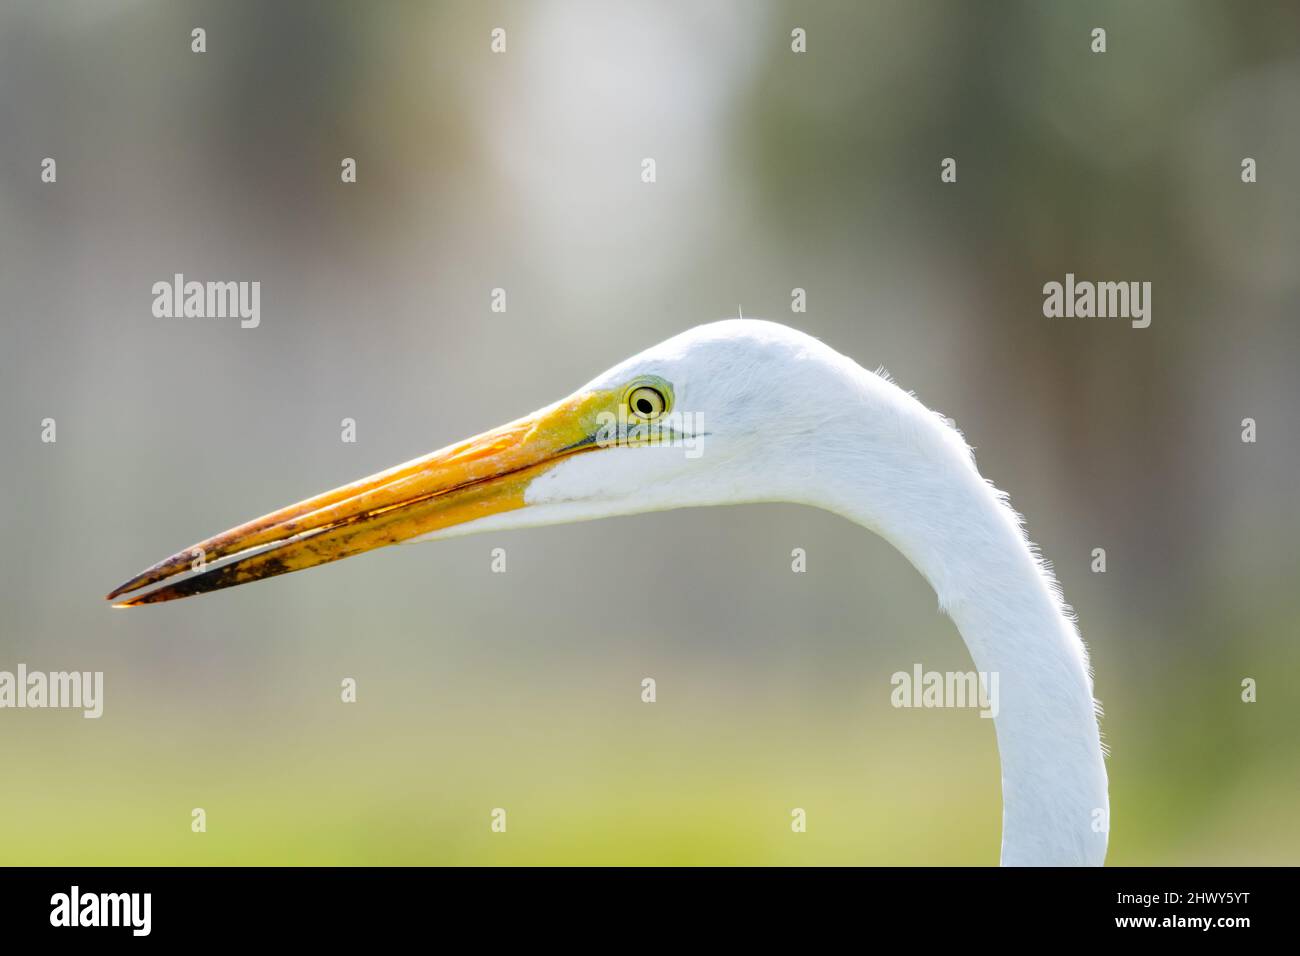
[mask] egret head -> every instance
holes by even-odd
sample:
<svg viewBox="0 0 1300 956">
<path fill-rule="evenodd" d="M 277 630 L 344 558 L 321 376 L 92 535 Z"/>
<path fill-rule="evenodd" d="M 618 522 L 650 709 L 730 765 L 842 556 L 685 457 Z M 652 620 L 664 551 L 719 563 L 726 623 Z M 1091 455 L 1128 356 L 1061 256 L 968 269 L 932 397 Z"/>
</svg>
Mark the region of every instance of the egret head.
<svg viewBox="0 0 1300 956">
<path fill-rule="evenodd" d="M 701 505 L 776 500 L 809 503 L 840 513 L 890 540 L 929 580 L 964 637 L 981 672 L 1002 675 L 997 727 L 1003 767 L 1004 817 L 1003 863 L 1072 864 L 1103 862 L 1107 835 L 1095 829 L 1096 814 L 1108 807 L 1106 776 L 1085 650 L 1049 573 L 1027 542 L 1018 517 L 979 472 L 961 434 L 915 398 L 802 333 L 767 322 L 733 320 L 698 327 L 635 355 L 551 406 L 457 444 L 256 519 L 186 549 L 134 577 L 108 595 L 122 607 L 167 601 L 319 565 L 398 542 Z"/>
<path fill-rule="evenodd" d="M 198 572 L 120 601 L 118 606 L 158 603 L 315 566 L 393 543 L 692 506 L 776 499 L 799 500 L 799 488 L 815 467 L 816 439 L 828 428 L 826 363 L 848 361 L 815 339 L 781 325 L 754 320 L 731 320 L 697 327 L 631 357 L 559 401 L 522 418 L 433 453 L 271 513 L 183 550 L 132 578 L 108 595 L 113 600 L 199 567 Z"/>
</svg>

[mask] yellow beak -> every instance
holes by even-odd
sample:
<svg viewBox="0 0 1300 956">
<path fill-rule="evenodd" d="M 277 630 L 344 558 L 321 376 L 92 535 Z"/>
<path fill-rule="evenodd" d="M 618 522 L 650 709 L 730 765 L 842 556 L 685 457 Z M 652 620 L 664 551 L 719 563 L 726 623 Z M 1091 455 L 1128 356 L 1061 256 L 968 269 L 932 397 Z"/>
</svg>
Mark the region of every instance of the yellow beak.
<svg viewBox="0 0 1300 956">
<path fill-rule="evenodd" d="M 169 601 L 316 566 L 483 517 L 525 507 L 525 491 L 532 480 L 564 458 L 597 448 L 597 414 L 610 398 L 598 393 L 581 393 L 524 418 L 363 479 L 288 506 L 200 542 L 148 568 L 106 595 L 109 601 L 192 570 L 199 572 L 114 604 L 125 607 Z M 258 550 L 215 568 L 205 565 L 254 549 Z"/>
</svg>

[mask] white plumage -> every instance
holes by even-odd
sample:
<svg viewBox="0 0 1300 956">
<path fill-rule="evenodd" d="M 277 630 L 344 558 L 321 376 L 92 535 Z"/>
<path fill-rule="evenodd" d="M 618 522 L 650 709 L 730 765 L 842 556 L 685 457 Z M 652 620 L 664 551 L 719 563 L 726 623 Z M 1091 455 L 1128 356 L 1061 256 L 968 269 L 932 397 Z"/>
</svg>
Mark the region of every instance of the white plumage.
<svg viewBox="0 0 1300 956">
<path fill-rule="evenodd" d="M 1086 649 L 1051 573 L 1035 554 L 1006 498 L 979 475 L 972 452 L 954 426 L 882 375 L 872 373 L 808 335 L 779 324 L 755 320 L 729 320 L 692 328 L 610 369 L 578 392 L 612 388 L 646 374 L 672 382 L 678 409 L 696 415 L 702 454 L 692 459 L 675 446 L 615 448 L 567 459 L 533 481 L 527 491 L 528 506 L 433 533 L 431 538 L 685 507 L 767 501 L 803 502 L 841 515 L 887 538 L 930 581 L 942 608 L 955 622 L 979 671 L 999 673 L 1000 707 L 995 722 L 1002 768 L 1004 813 L 1002 859 L 1004 865 L 1100 865 L 1105 858 L 1109 810 L 1106 773 Z"/>
<path fill-rule="evenodd" d="M 172 554 L 109 593 L 123 607 L 161 603 L 301 570 L 400 542 L 693 506 L 775 501 L 803 503 L 836 512 L 887 538 L 928 579 L 961 632 L 978 671 L 998 678 L 996 726 L 1002 769 L 1004 812 L 1002 859 L 1004 864 L 1100 864 L 1105 856 L 1108 821 L 1107 783 L 1086 651 L 1049 571 L 1036 556 L 1006 500 L 979 475 L 970 449 L 953 426 L 898 387 L 803 333 L 774 323 L 740 319 L 699 326 L 627 360 L 551 407 L 392 468 L 277 510 Z M 650 445 L 635 436 L 665 423 L 676 430 L 672 441 Z M 210 562 L 190 574 L 196 553 Z"/>
</svg>

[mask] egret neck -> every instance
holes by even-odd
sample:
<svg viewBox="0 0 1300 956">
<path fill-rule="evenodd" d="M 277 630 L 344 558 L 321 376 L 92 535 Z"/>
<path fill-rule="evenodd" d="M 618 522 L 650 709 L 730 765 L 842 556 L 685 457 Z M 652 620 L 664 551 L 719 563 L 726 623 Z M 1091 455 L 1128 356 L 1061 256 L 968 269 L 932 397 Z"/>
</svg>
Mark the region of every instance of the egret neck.
<svg viewBox="0 0 1300 956">
<path fill-rule="evenodd" d="M 281 508 L 177 552 L 136 575 L 108 594 L 118 608 L 164 603 L 315 567 L 397 543 L 690 507 L 770 501 L 800 502 L 837 512 L 886 537 L 928 578 L 965 641 L 979 672 L 998 675 L 999 699 L 995 722 L 1001 759 L 1004 807 L 1003 864 L 1100 864 L 1105 856 L 1108 813 L 1106 776 L 1086 651 L 1048 569 L 1037 559 L 1006 499 L 979 476 L 970 449 L 954 427 L 883 376 L 870 372 L 811 336 L 776 323 L 738 319 L 698 326 L 633 355 L 570 395 L 521 418 L 400 465 Z"/>
<path fill-rule="evenodd" d="M 1105 857 L 1109 816 L 1106 772 L 1086 650 L 1051 573 L 1034 552 L 1006 498 L 979 475 L 969 448 L 953 426 L 886 380 L 858 368 L 842 370 L 865 406 L 864 413 L 838 424 L 836 442 L 820 453 L 815 481 L 817 503 L 878 533 L 903 553 L 934 587 L 941 607 L 954 620 L 978 671 L 999 676 L 999 709 L 995 720 L 1003 791 L 1002 865 L 1100 865 Z"/>
</svg>

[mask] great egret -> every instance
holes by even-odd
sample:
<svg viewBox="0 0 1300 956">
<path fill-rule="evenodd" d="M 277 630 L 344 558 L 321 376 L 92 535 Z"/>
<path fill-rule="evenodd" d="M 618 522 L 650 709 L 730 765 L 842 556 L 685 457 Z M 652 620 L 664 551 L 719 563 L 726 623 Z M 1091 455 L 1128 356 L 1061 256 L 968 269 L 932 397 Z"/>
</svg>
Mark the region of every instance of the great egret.
<svg viewBox="0 0 1300 956">
<path fill-rule="evenodd" d="M 113 590 L 110 599 L 173 579 L 114 606 L 131 606 L 167 601 L 310 567 L 394 543 L 686 507 L 766 501 L 804 502 L 839 514 L 887 538 L 928 579 L 961 634 L 979 671 L 999 674 L 1000 698 L 995 724 L 1002 768 L 1004 865 L 1099 865 L 1105 859 L 1108 817 L 1107 779 L 1086 650 L 1050 572 L 1036 556 L 1006 498 L 980 476 L 971 451 L 955 428 L 908 393 L 806 334 L 772 322 L 738 319 L 698 326 L 626 360 L 554 405 L 473 438 L 259 518 L 179 552 Z"/>
</svg>

